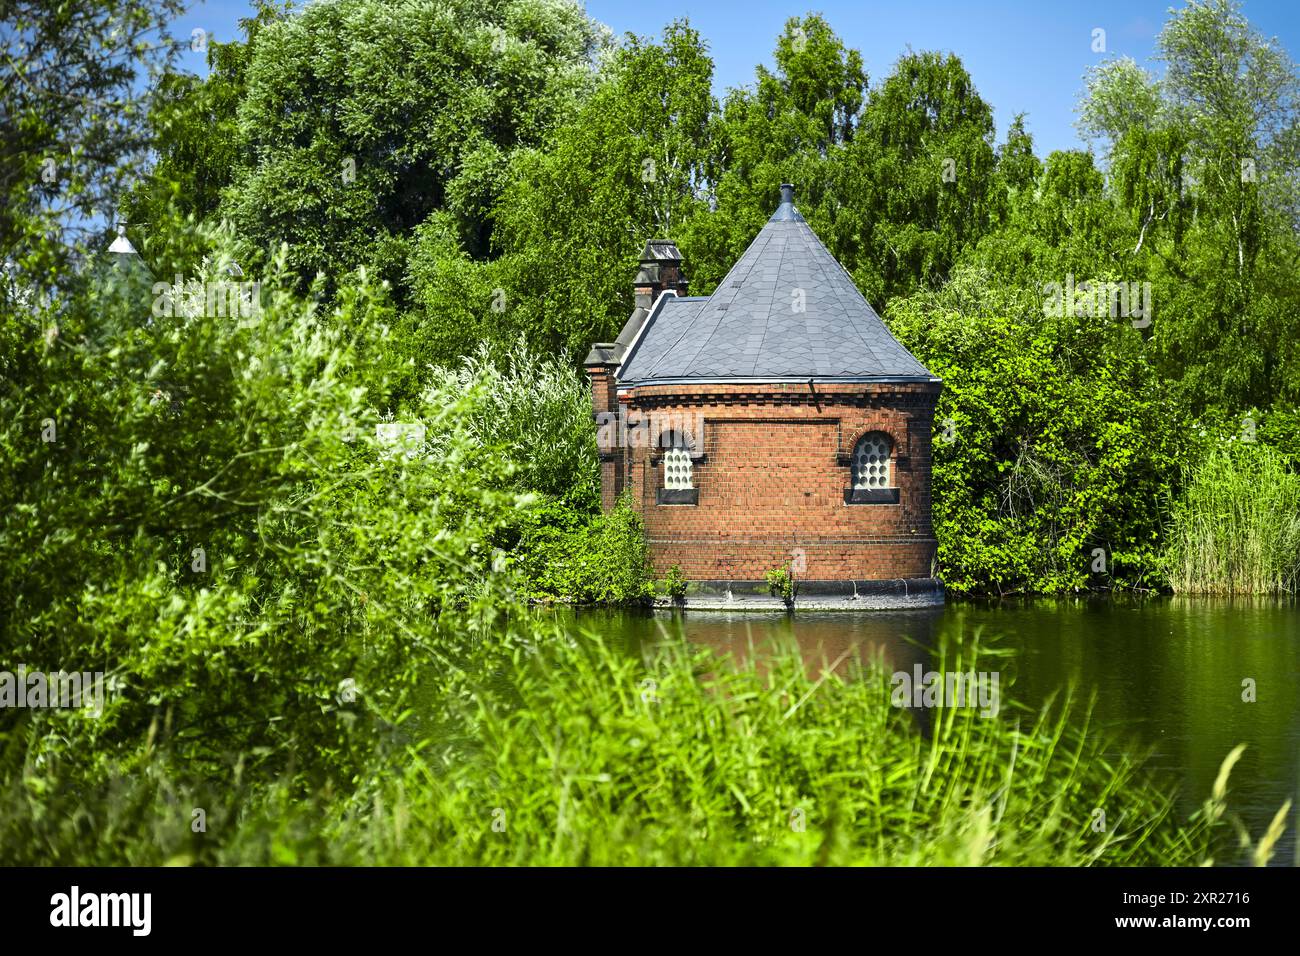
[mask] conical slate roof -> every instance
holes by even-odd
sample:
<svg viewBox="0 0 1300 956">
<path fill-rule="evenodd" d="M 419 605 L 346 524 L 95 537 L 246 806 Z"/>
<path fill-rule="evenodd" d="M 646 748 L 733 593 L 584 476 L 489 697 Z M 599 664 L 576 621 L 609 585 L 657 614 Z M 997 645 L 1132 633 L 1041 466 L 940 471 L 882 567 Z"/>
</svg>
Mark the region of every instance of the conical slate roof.
<svg viewBox="0 0 1300 956">
<path fill-rule="evenodd" d="M 659 297 L 617 375 L 621 384 L 710 382 L 849 381 L 932 381 L 936 380 L 891 334 L 840 264 L 823 245 L 793 204 L 792 187 L 783 185 L 781 205 L 709 298 Z"/>
</svg>

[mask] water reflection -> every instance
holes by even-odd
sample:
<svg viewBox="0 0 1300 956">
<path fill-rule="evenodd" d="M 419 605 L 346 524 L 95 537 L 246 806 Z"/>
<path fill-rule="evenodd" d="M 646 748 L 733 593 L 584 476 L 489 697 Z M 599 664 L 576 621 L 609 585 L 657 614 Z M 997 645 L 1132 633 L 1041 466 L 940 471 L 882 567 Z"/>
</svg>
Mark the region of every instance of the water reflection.
<svg viewBox="0 0 1300 956">
<path fill-rule="evenodd" d="M 663 623 L 667 633 L 683 633 L 693 643 L 710 647 L 736 660 L 754 660 L 760 669 L 776 647 L 796 647 L 810 674 L 819 675 L 829 670 L 845 677 L 854 665 L 880 660 L 891 670 L 911 670 L 915 663 L 929 669 L 929 649 L 935 645 L 943 610 L 939 608 L 913 612 L 881 612 L 879 618 L 854 614 L 840 621 L 839 615 L 758 615 L 742 612 L 677 612 Z"/>
</svg>

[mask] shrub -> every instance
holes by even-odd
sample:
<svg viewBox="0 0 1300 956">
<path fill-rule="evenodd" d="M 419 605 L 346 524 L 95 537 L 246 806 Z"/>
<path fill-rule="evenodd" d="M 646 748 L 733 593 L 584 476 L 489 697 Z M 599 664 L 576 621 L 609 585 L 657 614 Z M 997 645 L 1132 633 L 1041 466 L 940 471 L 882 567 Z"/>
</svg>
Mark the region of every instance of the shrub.
<svg viewBox="0 0 1300 956">
<path fill-rule="evenodd" d="M 766 581 L 770 595 L 779 597 L 787 603 L 792 602 L 794 597 L 794 582 L 792 574 L 788 567 L 780 567 L 766 571 Z"/>
<path fill-rule="evenodd" d="M 946 588 L 957 593 L 1061 593 L 1091 587 L 1156 587 L 1163 583 L 1159 551 L 1163 518 L 1161 507 L 1175 488 L 1189 430 L 1186 415 L 1161 387 L 1135 329 L 1110 319 L 1046 319 L 1038 301 L 991 291 L 982 273 L 962 269 L 939 294 L 923 293 L 890 304 L 890 328 L 945 385 L 936 412 L 933 448 L 933 507 L 940 569 Z M 1097 548 L 1107 556 L 1105 573 L 1092 571 Z"/>
<path fill-rule="evenodd" d="M 644 602 L 652 594 L 648 553 L 641 520 L 625 495 L 609 513 L 583 516 L 551 500 L 529 512 L 515 551 L 523 568 L 529 593 L 533 597 L 578 603 L 627 604 Z"/>
<path fill-rule="evenodd" d="M 674 564 L 669 569 L 661 585 L 663 592 L 669 597 L 675 600 L 684 599 L 687 592 L 687 583 L 682 574 L 679 566 Z"/>
<path fill-rule="evenodd" d="M 324 313 L 290 294 L 276 272 L 264 279 L 262 312 L 249 318 L 202 315 L 151 316 L 149 298 L 76 296 L 0 315 L 6 385 L 0 396 L 0 595 L 7 658 L 35 670 L 104 671 L 113 685 L 101 718 L 76 710 L 6 708 L 0 716 L 0 788 L 22 811 L 6 836 L 39 846 L 55 813 L 84 845 L 104 838 L 99 825 L 119 797 L 129 805 L 151 793 L 200 794 L 225 806 L 221 789 L 237 776 L 256 793 L 275 782 L 295 793 L 345 785 L 376 757 L 404 746 L 417 688 L 450 709 L 464 705 L 489 661 L 518 636 L 514 581 L 493 562 L 492 540 L 514 515 L 520 498 L 502 490 L 501 460 L 478 446 L 468 427 L 472 393 L 442 408 L 415 409 L 435 439 L 413 457 L 380 455 L 371 439 L 378 416 L 367 404 L 368 386 L 383 388 L 383 366 L 358 362 L 389 316 L 382 293 L 361 276 L 350 278 L 334 309 Z M 121 779 L 147 772 L 149 779 L 125 795 Z M 106 324 L 122 331 L 102 346 L 94 333 Z M 221 278 L 229 260 L 219 254 L 208 278 Z M 54 423 L 50 441 L 41 440 L 45 419 Z"/>
<path fill-rule="evenodd" d="M 511 350 L 494 350 L 484 344 L 454 367 L 433 368 L 425 402 L 433 406 L 455 403 L 462 396 L 473 393 L 477 398 L 465 412 L 465 428 L 475 442 L 510 461 L 509 486 L 517 490 L 547 495 L 582 513 L 593 513 L 599 506 L 599 466 L 589 387 L 564 354 L 557 357 L 538 355 L 520 339 Z"/>
</svg>

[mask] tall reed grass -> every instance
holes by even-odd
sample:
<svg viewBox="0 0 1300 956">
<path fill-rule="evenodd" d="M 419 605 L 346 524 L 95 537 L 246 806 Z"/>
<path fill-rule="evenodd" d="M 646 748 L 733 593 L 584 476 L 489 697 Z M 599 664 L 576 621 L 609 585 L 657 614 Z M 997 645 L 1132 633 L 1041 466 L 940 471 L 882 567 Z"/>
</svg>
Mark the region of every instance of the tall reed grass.
<svg viewBox="0 0 1300 956">
<path fill-rule="evenodd" d="M 1288 469 L 1284 457 L 1266 445 L 1243 445 L 1231 450 L 1217 450 L 1187 475 L 1185 496 L 1173 508 L 1171 529 L 1165 557 L 1171 586 L 1178 592 L 1232 595 L 1243 594 L 1295 593 L 1300 582 L 1300 477 Z"/>
<path fill-rule="evenodd" d="M 518 662 L 517 705 L 504 710 L 485 705 L 478 715 L 482 746 L 472 759 L 453 766 L 414 762 L 398 783 L 383 787 L 336 836 L 350 859 L 391 863 L 761 865 L 1067 865 L 1188 864 L 1205 859 L 1208 831 L 1200 822 L 1176 821 L 1170 797 L 1142 773 L 1137 762 L 1088 732 L 1087 714 L 1064 703 L 1037 714 L 1011 707 L 989 719 L 973 707 L 939 707 L 925 719 L 891 704 L 890 673 L 875 660 L 839 673 L 809 667 L 793 646 L 763 662 L 728 662 L 677 641 L 667 641 L 646 665 L 591 638 L 556 642 Z M 1000 658 L 981 647 L 974 636 L 946 639 L 934 669 L 963 672 L 998 667 Z"/>
<path fill-rule="evenodd" d="M 974 707 L 939 706 L 925 715 L 892 706 L 889 670 L 876 660 L 846 668 L 810 668 L 794 648 L 736 662 L 668 635 L 642 657 L 589 634 L 556 634 L 523 647 L 467 701 L 407 725 L 408 742 L 359 779 L 306 794 L 289 786 L 242 788 L 237 770 L 223 786 L 197 794 L 162 780 L 145 765 L 112 793 L 95 795 L 63 789 L 0 802 L 0 842 L 8 862 L 415 865 L 1180 865 L 1249 861 L 1227 832 L 1228 762 L 1204 811 L 1181 819 L 1171 797 L 1124 747 L 1095 734 L 1086 711 L 1063 701 L 1035 714 L 1005 701 L 993 718 Z M 931 666 L 940 672 L 999 669 L 1004 662 L 971 635 L 949 635 Z M 207 807 L 208 830 L 192 832 L 191 807 Z M 1253 854 L 1266 863 L 1276 833 Z"/>
</svg>

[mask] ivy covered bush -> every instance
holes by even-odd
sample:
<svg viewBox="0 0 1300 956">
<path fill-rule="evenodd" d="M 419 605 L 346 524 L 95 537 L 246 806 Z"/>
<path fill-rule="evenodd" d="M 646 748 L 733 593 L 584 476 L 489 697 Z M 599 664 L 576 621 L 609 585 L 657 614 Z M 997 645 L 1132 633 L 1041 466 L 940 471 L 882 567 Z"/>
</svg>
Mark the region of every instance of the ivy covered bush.
<svg viewBox="0 0 1300 956">
<path fill-rule="evenodd" d="M 1178 484 L 1183 457 L 1190 450 L 1190 417 L 1153 376 L 1139 330 L 1124 321 L 1108 318 L 1049 318 L 1035 296 L 1007 291 L 980 270 L 961 271 L 940 293 L 921 293 L 895 303 L 889 315 L 891 329 L 945 385 L 936 411 L 933 439 L 933 507 L 941 571 L 946 588 L 958 593 L 1061 593 L 1091 587 L 1154 587 L 1162 582 L 1159 556 L 1165 507 Z"/>
</svg>

